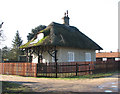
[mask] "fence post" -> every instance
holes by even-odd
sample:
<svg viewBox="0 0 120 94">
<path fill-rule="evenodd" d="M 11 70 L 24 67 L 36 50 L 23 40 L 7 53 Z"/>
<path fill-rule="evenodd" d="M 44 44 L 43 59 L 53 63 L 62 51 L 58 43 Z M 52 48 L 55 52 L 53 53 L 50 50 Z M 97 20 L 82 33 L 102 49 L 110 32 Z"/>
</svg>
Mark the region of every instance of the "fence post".
<svg viewBox="0 0 120 94">
<path fill-rule="evenodd" d="M 36 67 L 36 77 L 38 77 L 39 68 L 39 64 L 37 62 Z"/>
<path fill-rule="evenodd" d="M 89 75 L 90 73 L 90 65 L 92 64 L 89 64 Z"/>
<path fill-rule="evenodd" d="M 57 75 L 58 69 L 57 66 L 58 68 L 57 64 L 58 66 L 57 62 L 58 58 L 57 60 L 57 54 L 56 45 L 55 47 L 55 51 L 54 56 L 56 69 L 56 79 L 58 76 Z"/>
<path fill-rule="evenodd" d="M 78 64 L 76 62 L 76 76 L 78 76 Z"/>
<path fill-rule="evenodd" d="M 47 61 L 46 63 L 46 77 L 47 75 Z"/>
<path fill-rule="evenodd" d="M 113 71 L 114 73 L 115 71 L 115 66 L 116 62 L 112 63 L 114 64 Z"/>
<path fill-rule="evenodd" d="M 105 63 L 106 67 L 106 74 L 107 72 L 107 63 Z"/>
<path fill-rule="evenodd" d="M 57 77 L 57 62 L 55 63 L 56 71 L 56 79 Z"/>
</svg>

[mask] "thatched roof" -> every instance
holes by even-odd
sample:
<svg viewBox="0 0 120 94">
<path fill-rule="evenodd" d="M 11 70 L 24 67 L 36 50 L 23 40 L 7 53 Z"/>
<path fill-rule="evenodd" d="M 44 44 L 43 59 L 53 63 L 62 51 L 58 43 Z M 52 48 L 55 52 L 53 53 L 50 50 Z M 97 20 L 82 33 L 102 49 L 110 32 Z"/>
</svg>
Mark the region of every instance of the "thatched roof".
<svg viewBox="0 0 120 94">
<path fill-rule="evenodd" d="M 77 28 L 73 26 L 69 26 L 64 24 L 61 24 L 53 22 L 49 25 L 43 30 L 38 33 L 38 34 L 43 33 L 44 33 L 44 38 L 43 38 L 36 43 L 32 43 L 34 44 L 30 43 L 32 42 L 36 39 L 34 37 L 32 40 L 25 44 L 20 47 L 21 48 L 27 48 L 37 46 L 43 45 L 46 46 L 55 46 L 70 47 L 85 49 L 91 49 L 98 50 L 102 50 L 102 48 L 88 37 L 77 29 Z"/>
</svg>

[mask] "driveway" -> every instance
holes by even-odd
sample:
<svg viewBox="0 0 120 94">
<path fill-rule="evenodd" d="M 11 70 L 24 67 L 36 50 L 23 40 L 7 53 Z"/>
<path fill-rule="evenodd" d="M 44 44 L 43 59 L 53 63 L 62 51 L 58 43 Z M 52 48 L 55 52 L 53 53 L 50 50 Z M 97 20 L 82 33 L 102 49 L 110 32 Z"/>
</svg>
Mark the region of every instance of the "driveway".
<svg viewBox="0 0 120 94">
<path fill-rule="evenodd" d="M 7 75 L 1 75 L 0 74 L 1 78 L 0 80 L 4 81 L 8 81 L 17 83 L 29 86 L 33 91 L 38 92 L 118 92 L 120 89 L 120 87 L 118 90 L 118 83 L 120 86 L 120 81 L 118 81 L 118 75 L 115 75 L 111 77 L 102 78 L 90 79 L 86 79 L 72 80 L 54 79 L 46 78 L 42 78 L 26 77 L 17 76 Z"/>
</svg>

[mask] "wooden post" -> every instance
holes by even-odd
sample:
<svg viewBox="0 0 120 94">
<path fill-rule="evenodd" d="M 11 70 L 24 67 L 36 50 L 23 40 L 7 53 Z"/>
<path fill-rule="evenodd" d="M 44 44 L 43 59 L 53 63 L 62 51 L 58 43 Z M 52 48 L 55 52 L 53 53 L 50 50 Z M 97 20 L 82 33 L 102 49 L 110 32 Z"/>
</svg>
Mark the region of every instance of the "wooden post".
<svg viewBox="0 0 120 94">
<path fill-rule="evenodd" d="M 38 47 L 37 51 L 38 49 L 38 65 L 40 62 L 40 52 Z"/>
<path fill-rule="evenodd" d="M 35 68 L 37 69 L 35 69 L 36 73 L 36 78 L 38 75 L 39 69 L 38 71 L 39 65 L 37 63 Z"/>
<path fill-rule="evenodd" d="M 30 54 L 29 58 L 29 62 L 32 63 L 32 50 L 30 48 L 29 52 Z"/>
<path fill-rule="evenodd" d="M 91 72 L 90 68 L 91 64 L 87 64 L 89 65 L 89 75 Z"/>
<path fill-rule="evenodd" d="M 57 74 L 58 70 L 57 61 L 57 51 L 55 46 L 55 60 L 56 72 L 56 79 L 58 77 Z"/>
<path fill-rule="evenodd" d="M 26 49 L 26 60 L 28 63 L 28 49 Z"/>
<path fill-rule="evenodd" d="M 78 76 L 78 64 L 76 62 L 76 76 Z"/>
<path fill-rule="evenodd" d="M 117 62 L 112 63 L 114 64 L 114 70 L 113 70 L 115 73 L 116 69 L 116 65 L 115 67 L 116 63 Z M 117 68 L 117 70 L 118 70 L 118 69 Z"/>
<path fill-rule="evenodd" d="M 47 76 L 47 61 L 46 63 L 46 78 Z"/>
<path fill-rule="evenodd" d="M 106 67 L 106 74 L 107 72 L 107 63 L 105 63 Z"/>
</svg>

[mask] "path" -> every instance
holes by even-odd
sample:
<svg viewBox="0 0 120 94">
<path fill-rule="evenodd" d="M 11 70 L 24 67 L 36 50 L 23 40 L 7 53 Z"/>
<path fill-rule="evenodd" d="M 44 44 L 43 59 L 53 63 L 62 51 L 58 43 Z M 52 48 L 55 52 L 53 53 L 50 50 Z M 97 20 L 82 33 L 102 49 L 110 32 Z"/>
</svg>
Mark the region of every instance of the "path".
<svg viewBox="0 0 120 94">
<path fill-rule="evenodd" d="M 73 80 L 69 80 L 53 79 L 42 78 L 26 77 L 17 76 L 7 75 L 0 75 L 2 76 L 2 80 L 1 78 L 0 80 L 5 81 L 9 81 L 19 83 L 25 85 L 27 85 L 32 88 L 33 91 L 40 92 L 105 92 L 105 90 L 110 90 L 108 91 L 109 93 L 111 89 L 112 92 L 118 92 L 118 77 L 109 77 L 103 78 L 89 79 L 85 79 Z M 119 83 L 120 85 L 120 82 Z"/>
</svg>

